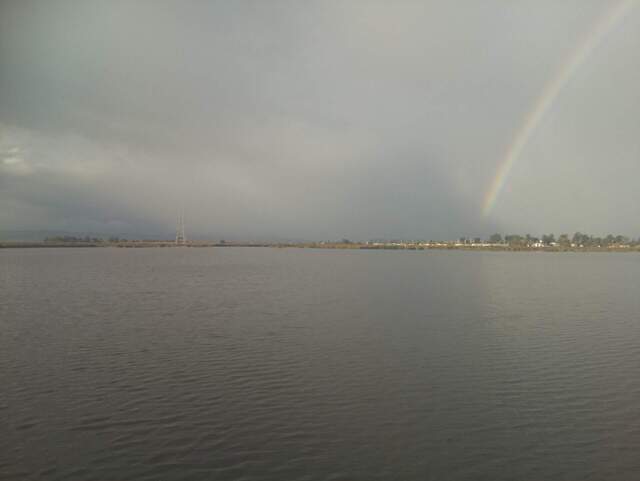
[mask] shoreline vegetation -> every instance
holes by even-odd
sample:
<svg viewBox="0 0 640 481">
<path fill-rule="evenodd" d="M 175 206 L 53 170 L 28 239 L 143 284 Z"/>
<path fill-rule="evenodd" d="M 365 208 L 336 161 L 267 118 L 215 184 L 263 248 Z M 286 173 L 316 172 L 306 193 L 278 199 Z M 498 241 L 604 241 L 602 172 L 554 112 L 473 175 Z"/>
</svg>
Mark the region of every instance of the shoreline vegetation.
<svg viewBox="0 0 640 481">
<path fill-rule="evenodd" d="M 137 240 L 114 238 L 105 239 L 92 237 L 63 236 L 47 238 L 42 241 L 0 241 L 0 248 L 44 248 L 101 247 L 124 248 L 173 247 L 263 247 L 286 248 L 339 249 L 383 250 L 433 250 L 510 251 L 570 252 L 640 252 L 640 239 L 633 240 L 621 235 L 609 235 L 605 237 L 593 237 L 579 232 L 570 237 L 566 234 L 560 235 L 557 240 L 553 234 L 545 235 L 540 238 L 529 236 L 511 235 L 503 236 L 497 233 L 485 240 L 478 238 L 463 238 L 453 241 L 395 240 L 379 240 L 362 242 L 345 239 L 338 241 L 300 242 L 266 242 L 216 241 L 188 241 L 180 244 L 173 240 Z"/>
</svg>

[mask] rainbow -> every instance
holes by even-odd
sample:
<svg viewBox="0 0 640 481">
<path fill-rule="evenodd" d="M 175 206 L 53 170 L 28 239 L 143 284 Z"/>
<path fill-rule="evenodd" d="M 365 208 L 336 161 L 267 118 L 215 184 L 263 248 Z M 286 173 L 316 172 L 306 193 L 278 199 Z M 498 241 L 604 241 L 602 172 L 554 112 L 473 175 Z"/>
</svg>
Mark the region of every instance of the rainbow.
<svg viewBox="0 0 640 481">
<path fill-rule="evenodd" d="M 635 4 L 637 0 L 622 0 L 606 11 L 568 59 L 548 82 L 532 107 L 526 115 L 523 122 L 510 143 L 504 157 L 501 161 L 484 199 L 482 211 L 483 216 L 488 216 L 491 212 L 499 195 L 503 189 L 511 171 L 533 133 L 564 87 L 580 67 L 597 48 L 609 32 L 628 14 Z"/>
</svg>

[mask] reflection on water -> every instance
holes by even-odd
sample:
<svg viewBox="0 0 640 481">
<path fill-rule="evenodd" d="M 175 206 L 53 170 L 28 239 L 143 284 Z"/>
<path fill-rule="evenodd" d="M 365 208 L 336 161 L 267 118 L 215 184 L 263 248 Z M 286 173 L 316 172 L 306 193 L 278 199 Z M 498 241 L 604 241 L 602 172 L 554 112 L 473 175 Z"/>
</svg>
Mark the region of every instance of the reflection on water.
<svg viewBox="0 0 640 481">
<path fill-rule="evenodd" d="M 183 249 L 45 249 L 0 251 L 0 417 L 4 419 L 0 444 L 0 479 L 146 479 L 153 480 L 202 479 L 231 480 L 277 479 L 388 480 L 633 479 L 640 475 L 640 331 L 637 280 L 640 276 L 640 256 L 629 254 L 565 254 L 420 251 L 416 252 L 343 251 L 243 248 Z"/>
</svg>

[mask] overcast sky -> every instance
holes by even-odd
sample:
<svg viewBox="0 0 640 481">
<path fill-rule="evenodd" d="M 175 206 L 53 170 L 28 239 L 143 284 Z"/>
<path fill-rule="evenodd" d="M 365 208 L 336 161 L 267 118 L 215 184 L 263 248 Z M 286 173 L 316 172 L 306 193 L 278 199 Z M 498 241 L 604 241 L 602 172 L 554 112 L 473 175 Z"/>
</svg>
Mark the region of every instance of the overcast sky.
<svg viewBox="0 0 640 481">
<path fill-rule="evenodd" d="M 257 239 L 444 238 L 499 232 L 615 232 L 640 237 L 640 4 L 617 22 L 567 82 L 525 146 L 491 212 L 483 216 L 482 202 L 510 143 L 543 90 L 602 17 L 618 2 L 581 0 L 393 2 L 389 1 L 240 1 L 212 2 L 15 0 L 0 2 L 0 230 L 48 229 L 134 235 L 173 235 L 177 215 L 184 210 L 188 237 Z"/>
</svg>

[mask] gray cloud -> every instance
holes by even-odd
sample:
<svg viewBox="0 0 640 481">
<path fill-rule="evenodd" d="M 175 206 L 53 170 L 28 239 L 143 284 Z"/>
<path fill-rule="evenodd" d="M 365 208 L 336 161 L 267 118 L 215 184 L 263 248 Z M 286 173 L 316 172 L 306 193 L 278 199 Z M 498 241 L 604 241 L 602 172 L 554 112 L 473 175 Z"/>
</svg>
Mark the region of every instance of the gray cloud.
<svg viewBox="0 0 640 481">
<path fill-rule="evenodd" d="M 438 238 L 489 233 L 495 229 L 537 232 L 553 230 L 620 231 L 637 236 L 632 230 L 639 206 L 634 180 L 640 172 L 637 130 L 640 117 L 639 75 L 640 13 L 635 9 L 606 39 L 571 80 L 527 146 L 490 218 L 481 217 L 482 199 L 513 135 L 542 88 L 613 2 L 583 1 L 549 2 L 125 2 L 3 2 L 0 7 L 0 193 L 2 229 L 59 228 L 105 232 L 171 233 L 176 215 L 184 208 L 190 231 L 199 236 L 261 238 L 409 237 Z"/>
</svg>

